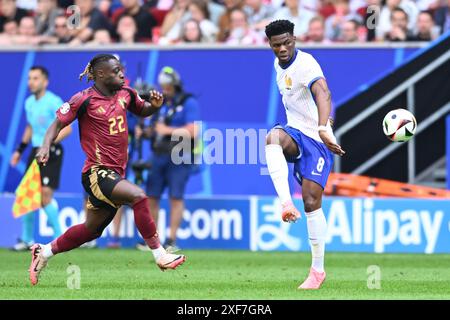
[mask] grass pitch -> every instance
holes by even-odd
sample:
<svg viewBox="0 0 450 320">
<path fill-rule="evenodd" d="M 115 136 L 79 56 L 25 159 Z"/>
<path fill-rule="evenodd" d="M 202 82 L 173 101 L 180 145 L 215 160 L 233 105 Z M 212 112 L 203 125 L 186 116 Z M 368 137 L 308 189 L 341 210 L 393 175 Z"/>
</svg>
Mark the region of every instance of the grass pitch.
<svg viewBox="0 0 450 320">
<path fill-rule="evenodd" d="M 0 248 L 0 299 L 207 299 L 228 299 L 233 300 L 270 299 L 450 299 L 450 255 L 396 254 L 326 253 L 327 279 L 321 289 L 316 291 L 301 291 L 296 288 L 307 276 L 310 263 L 310 253 L 226 251 L 184 251 L 188 258 L 184 265 L 173 271 L 161 272 L 154 263 L 150 252 L 143 253 L 132 249 L 79 249 L 54 257 L 42 274 L 38 286 L 32 288 L 29 282 L 27 269 L 30 261 L 30 253 L 16 253 Z M 368 266 L 378 266 L 381 274 L 381 289 L 368 289 L 368 277 L 375 275 Z M 68 283 L 73 285 L 73 272 L 78 266 L 80 271 L 80 289 L 68 289 Z"/>
</svg>

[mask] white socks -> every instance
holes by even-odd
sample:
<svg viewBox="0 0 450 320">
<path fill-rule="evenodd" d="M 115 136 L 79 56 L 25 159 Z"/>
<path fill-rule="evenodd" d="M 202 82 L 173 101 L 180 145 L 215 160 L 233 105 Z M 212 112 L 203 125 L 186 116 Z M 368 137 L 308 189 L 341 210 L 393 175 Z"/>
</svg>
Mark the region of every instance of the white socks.
<svg viewBox="0 0 450 320">
<path fill-rule="evenodd" d="M 161 246 L 160 247 L 156 249 L 152 249 L 152 253 L 155 259 L 156 262 L 161 256 L 162 256 L 166 254 L 166 250 Z"/>
<path fill-rule="evenodd" d="M 288 176 L 289 172 L 287 163 L 281 146 L 277 144 L 270 144 L 265 146 L 265 152 L 267 165 L 269 173 L 273 182 L 274 186 L 282 204 L 284 204 L 292 200 L 289 187 Z"/>
<path fill-rule="evenodd" d="M 324 261 L 325 245 L 325 241 L 327 230 L 327 225 L 325 217 L 322 208 L 320 208 L 312 212 L 306 213 L 309 241 L 311 246 L 312 258 L 312 268 L 319 272 L 324 272 Z"/>
<path fill-rule="evenodd" d="M 49 243 L 47 244 L 42 246 L 42 254 L 44 257 L 44 258 L 48 259 L 54 255 L 54 254 L 51 249 L 51 243 Z"/>
</svg>

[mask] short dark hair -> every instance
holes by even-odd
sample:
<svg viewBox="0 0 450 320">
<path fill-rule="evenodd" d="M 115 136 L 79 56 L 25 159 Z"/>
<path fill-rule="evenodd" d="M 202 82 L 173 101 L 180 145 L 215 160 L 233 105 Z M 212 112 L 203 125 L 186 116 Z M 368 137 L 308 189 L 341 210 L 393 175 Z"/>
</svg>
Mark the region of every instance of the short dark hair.
<svg viewBox="0 0 450 320">
<path fill-rule="evenodd" d="M 49 77 L 49 73 L 47 69 L 45 67 L 36 65 L 30 68 L 30 71 L 34 70 L 38 70 L 41 71 L 41 72 L 45 77 L 47 80 Z"/>
<path fill-rule="evenodd" d="M 392 8 L 391 15 L 390 19 L 392 19 L 393 16 L 395 12 L 400 12 L 404 14 L 406 18 L 406 20 L 409 20 L 409 17 L 406 11 L 399 7 L 397 7 L 393 9 Z"/>
<path fill-rule="evenodd" d="M 355 19 L 350 19 L 346 21 L 352 23 L 355 29 L 356 29 L 361 25 L 359 21 Z"/>
<path fill-rule="evenodd" d="M 79 77 L 80 81 L 86 74 L 87 76 L 88 81 L 93 80 L 94 80 L 94 70 L 98 64 L 102 63 L 103 62 L 108 61 L 112 59 L 114 60 L 118 60 L 119 59 L 115 56 L 111 54 L 98 54 L 92 58 L 85 68 L 83 72 L 84 73 L 81 73 Z"/>
<path fill-rule="evenodd" d="M 275 20 L 268 24 L 265 29 L 265 33 L 268 39 L 269 39 L 273 36 L 280 35 L 286 33 L 290 33 L 288 34 L 293 35 L 294 31 L 294 24 L 288 20 Z"/>
</svg>

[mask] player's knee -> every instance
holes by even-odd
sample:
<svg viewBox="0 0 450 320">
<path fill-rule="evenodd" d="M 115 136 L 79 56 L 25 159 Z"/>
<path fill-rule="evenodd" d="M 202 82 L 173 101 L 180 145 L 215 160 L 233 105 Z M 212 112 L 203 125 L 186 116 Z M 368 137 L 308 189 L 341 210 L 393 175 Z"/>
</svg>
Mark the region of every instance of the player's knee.
<svg viewBox="0 0 450 320">
<path fill-rule="evenodd" d="M 282 137 L 281 130 L 279 129 L 272 129 L 266 136 L 266 145 L 273 144 L 277 144 L 281 145 L 282 143 Z"/>
<path fill-rule="evenodd" d="M 135 193 L 134 191 L 132 203 L 135 204 L 145 199 L 149 199 L 148 198 L 146 194 L 143 190 L 139 188 Z"/>
<path fill-rule="evenodd" d="M 87 222 L 85 222 L 85 226 L 88 231 L 89 231 L 91 235 L 89 241 L 91 241 L 98 238 L 102 235 L 104 228 L 101 227 L 96 225 L 91 224 Z"/>
<path fill-rule="evenodd" d="M 50 205 L 50 201 L 43 197 L 41 203 L 43 208 L 44 207 L 46 207 L 49 203 Z"/>
<path fill-rule="evenodd" d="M 46 207 L 52 200 L 52 196 L 45 193 L 42 193 L 42 207 Z"/>
<path fill-rule="evenodd" d="M 312 195 L 304 196 L 303 202 L 304 202 L 305 213 L 306 212 L 311 212 L 316 210 L 320 208 L 321 204 L 320 201 L 320 197 L 316 197 Z"/>
</svg>

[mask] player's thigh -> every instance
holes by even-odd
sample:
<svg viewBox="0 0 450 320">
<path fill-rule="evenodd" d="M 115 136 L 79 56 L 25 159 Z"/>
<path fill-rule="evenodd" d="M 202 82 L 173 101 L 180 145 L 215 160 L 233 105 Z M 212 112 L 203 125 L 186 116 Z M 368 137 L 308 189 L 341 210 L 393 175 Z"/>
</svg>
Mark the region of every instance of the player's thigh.
<svg viewBox="0 0 450 320">
<path fill-rule="evenodd" d="M 85 190 L 88 195 L 87 208 L 91 207 L 94 208 L 102 208 L 104 207 L 110 210 L 116 210 L 120 207 L 120 203 L 115 203 L 112 198 L 112 192 L 115 186 L 123 179 L 118 173 L 113 170 L 104 168 L 98 168 L 92 169 L 91 167 L 87 172 L 83 173 L 82 178 L 82 183 Z"/>
<path fill-rule="evenodd" d="M 87 229 L 95 235 L 100 236 L 104 229 L 110 224 L 114 217 L 117 209 L 113 209 L 105 207 L 95 207 L 89 206 L 86 211 L 86 218 L 85 225 Z"/>
<path fill-rule="evenodd" d="M 268 134 L 266 137 L 266 145 L 271 144 L 278 144 L 282 147 L 284 154 L 288 155 L 289 156 L 297 156 L 299 153 L 298 145 L 297 144 L 291 136 L 284 130 L 280 128 L 273 128 Z"/>
<path fill-rule="evenodd" d="M 143 189 L 127 180 L 123 179 L 118 183 L 114 187 L 111 194 L 111 198 L 112 202 L 118 205 L 133 205 L 135 202 L 147 197 Z"/>
</svg>

